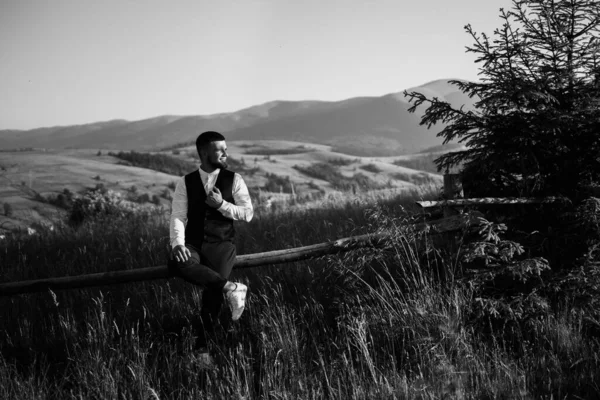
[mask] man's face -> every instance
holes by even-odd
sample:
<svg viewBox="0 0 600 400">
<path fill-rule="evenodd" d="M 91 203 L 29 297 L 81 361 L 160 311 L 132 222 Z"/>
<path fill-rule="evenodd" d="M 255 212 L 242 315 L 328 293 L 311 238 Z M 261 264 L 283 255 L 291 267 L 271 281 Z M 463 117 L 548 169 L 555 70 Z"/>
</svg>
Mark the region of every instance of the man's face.
<svg viewBox="0 0 600 400">
<path fill-rule="evenodd" d="M 211 167 L 225 169 L 228 167 L 227 160 L 228 156 L 227 151 L 226 141 L 216 141 L 211 143 L 203 150 L 205 157 L 203 162 L 207 162 Z"/>
</svg>

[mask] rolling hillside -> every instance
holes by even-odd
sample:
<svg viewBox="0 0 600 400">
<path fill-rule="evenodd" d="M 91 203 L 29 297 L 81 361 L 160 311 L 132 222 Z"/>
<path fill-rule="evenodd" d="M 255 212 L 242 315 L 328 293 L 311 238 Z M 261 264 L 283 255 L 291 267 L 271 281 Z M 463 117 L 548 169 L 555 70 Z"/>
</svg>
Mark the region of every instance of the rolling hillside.
<svg viewBox="0 0 600 400">
<path fill-rule="evenodd" d="M 336 146 L 334 150 L 348 154 L 364 156 L 380 156 L 404 154 L 441 144 L 441 139 L 435 136 L 441 128 L 429 131 L 418 125 L 419 115 L 406 112 L 409 105 L 401 91 L 377 97 L 358 97 L 336 102 L 314 101 L 273 101 L 234 112 L 202 116 L 161 116 L 138 121 L 115 120 L 75 126 L 42 128 L 27 131 L 5 130 L 0 132 L 0 149 L 29 148 L 94 148 L 128 150 L 154 150 L 193 141 L 202 130 L 218 130 L 225 133 L 229 141 L 270 139 L 300 141 Z M 445 80 L 438 80 L 410 89 L 421 91 L 432 97 L 445 98 L 458 108 L 464 104 L 471 106 L 474 102 Z"/>
<path fill-rule="evenodd" d="M 416 154 L 393 157 L 355 157 L 332 151 L 331 146 L 280 140 L 260 141 L 232 141 L 229 145 L 231 169 L 241 173 L 250 190 L 257 212 L 268 206 L 288 205 L 293 193 L 298 202 L 307 207 L 318 207 L 330 195 L 338 195 L 342 192 L 359 195 L 370 193 L 381 195 L 409 190 L 419 190 L 420 185 L 440 185 L 442 177 L 430 169 L 421 166 L 431 164 L 430 155 Z M 9 204 L 13 211 L 11 215 L 0 214 L 0 232 L 23 229 L 36 223 L 51 222 L 63 211 L 44 199 L 51 199 L 66 191 L 79 194 L 98 186 L 121 193 L 124 198 L 144 196 L 148 199 L 154 198 L 168 211 L 170 204 L 170 195 L 179 176 L 146 168 L 124 160 L 105 150 L 91 149 L 57 149 L 53 150 L 0 151 L 0 205 Z M 196 149 L 194 145 L 151 154 L 180 160 L 190 166 L 190 171 L 198 166 Z"/>
</svg>

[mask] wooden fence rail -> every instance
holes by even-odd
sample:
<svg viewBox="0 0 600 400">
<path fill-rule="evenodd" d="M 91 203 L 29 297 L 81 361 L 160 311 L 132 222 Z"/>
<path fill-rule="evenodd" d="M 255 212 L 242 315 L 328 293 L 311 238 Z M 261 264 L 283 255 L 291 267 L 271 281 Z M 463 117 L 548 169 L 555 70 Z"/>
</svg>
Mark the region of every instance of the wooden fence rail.
<svg viewBox="0 0 600 400">
<path fill-rule="evenodd" d="M 164 265 L 137 269 L 113 271 L 83 275 L 41 279 L 0 284 L 0 296 L 6 296 L 51 290 L 59 290 L 118 284 L 138 281 L 162 279 L 166 279 L 171 277 L 168 267 Z M 389 241 L 390 235 L 381 233 L 382 234 L 371 234 L 349 237 L 329 242 L 294 248 L 237 256 L 234 268 L 237 269 L 280 264 L 320 257 L 325 255 L 339 253 L 367 247 L 378 248 L 385 247 Z M 407 226 L 417 232 L 432 234 L 458 230 L 469 224 L 477 224 L 480 214 L 474 213 L 470 214 L 459 215 L 432 221 Z"/>
<path fill-rule="evenodd" d="M 164 265 L 137 269 L 113 271 L 75 276 L 60 277 L 0 284 L 0 296 L 8 296 L 17 294 L 47 291 L 48 289 L 55 290 L 80 288 L 125 283 L 145 280 L 166 279 L 171 277 L 168 267 Z M 295 248 L 238 256 L 234 265 L 235 269 L 263 266 L 297 261 L 348 251 L 362 247 L 383 247 L 387 236 L 380 234 L 349 237 L 330 242 Z"/>
<path fill-rule="evenodd" d="M 542 199 L 514 198 L 487 198 L 471 199 L 455 198 L 463 196 L 462 185 L 457 174 L 445 174 L 444 179 L 444 195 L 449 200 L 435 201 L 416 201 L 422 208 L 437 207 L 444 207 L 444 218 L 437 220 L 415 224 L 408 226 L 416 231 L 428 234 L 434 234 L 460 230 L 466 226 L 479 224 L 482 220 L 483 214 L 473 211 L 466 214 L 460 214 L 453 208 L 471 205 L 498 204 L 530 204 L 555 202 L 563 199 L 550 198 Z M 172 277 L 166 264 L 165 265 L 136 269 L 104 272 L 84 275 L 42 279 L 0 284 L 0 296 L 7 296 L 19 294 L 55 290 L 72 289 L 158 279 L 166 279 Z M 366 247 L 385 247 L 391 237 L 385 234 L 370 234 L 339 239 L 334 241 L 295 248 L 237 256 L 234 269 L 265 266 L 304 260 Z"/>
<path fill-rule="evenodd" d="M 418 201 L 415 203 L 423 208 L 440 207 L 454 207 L 478 205 L 499 205 L 522 204 L 534 204 L 557 203 L 562 201 L 566 201 L 565 199 L 553 197 L 549 197 L 547 198 L 466 198 L 435 201 Z"/>
</svg>

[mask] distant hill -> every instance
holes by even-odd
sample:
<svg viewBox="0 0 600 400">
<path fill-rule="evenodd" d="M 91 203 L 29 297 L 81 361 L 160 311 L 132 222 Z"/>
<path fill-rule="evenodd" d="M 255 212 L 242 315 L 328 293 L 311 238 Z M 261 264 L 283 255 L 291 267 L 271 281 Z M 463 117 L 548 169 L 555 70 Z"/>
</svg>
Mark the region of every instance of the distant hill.
<svg viewBox="0 0 600 400">
<path fill-rule="evenodd" d="M 0 149 L 20 147 L 37 147 L 60 148 L 68 147 L 69 141 L 77 142 L 83 136 L 90 133 L 97 132 L 115 127 L 124 126 L 130 122 L 123 120 L 106 121 L 80 125 L 39 128 L 25 131 L 21 130 L 8 130 L 0 131 Z"/>
<path fill-rule="evenodd" d="M 360 156 L 386 156 L 418 151 L 443 143 L 436 135 L 442 126 L 429 130 L 419 125 L 420 114 L 408 114 L 409 105 L 402 92 L 376 97 L 359 97 L 335 102 L 317 101 L 274 101 L 233 112 L 201 116 L 163 116 L 137 121 L 116 120 L 73 126 L 42 128 L 24 131 L 10 130 L 0 131 L 0 149 L 35 147 L 40 148 L 99 148 L 125 150 L 154 150 L 192 141 L 204 130 L 217 130 L 225 133 L 228 140 L 248 140 L 271 139 L 309 142 L 334 146 L 335 151 Z M 470 108 L 474 102 L 446 80 L 437 80 L 411 89 L 422 92 L 428 96 L 446 99 L 457 108 L 463 104 Z"/>
</svg>

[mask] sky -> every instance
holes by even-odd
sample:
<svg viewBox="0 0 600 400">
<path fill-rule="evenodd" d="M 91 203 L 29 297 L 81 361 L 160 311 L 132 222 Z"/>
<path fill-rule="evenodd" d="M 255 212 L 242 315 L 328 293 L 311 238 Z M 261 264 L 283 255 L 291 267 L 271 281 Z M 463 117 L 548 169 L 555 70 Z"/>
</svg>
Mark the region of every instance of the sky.
<svg viewBox="0 0 600 400">
<path fill-rule="evenodd" d="M 463 27 L 470 22 L 475 31 L 489 33 L 501 25 L 499 8 L 510 8 L 511 0 L 193 0 L 189 1 L 69 0 L 0 0 L 0 129 L 31 129 L 36 127 L 79 124 L 116 119 L 137 120 L 163 115 L 206 115 L 237 110 L 275 100 L 340 100 L 361 96 L 380 96 L 444 78 L 477 80 L 478 66 L 472 53 L 466 53 L 465 47 L 474 43 Z"/>
</svg>

